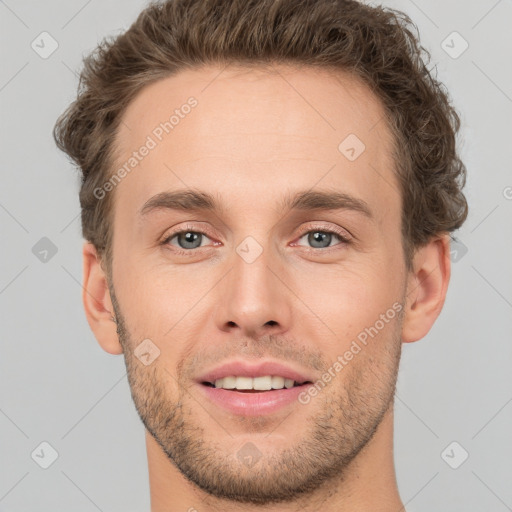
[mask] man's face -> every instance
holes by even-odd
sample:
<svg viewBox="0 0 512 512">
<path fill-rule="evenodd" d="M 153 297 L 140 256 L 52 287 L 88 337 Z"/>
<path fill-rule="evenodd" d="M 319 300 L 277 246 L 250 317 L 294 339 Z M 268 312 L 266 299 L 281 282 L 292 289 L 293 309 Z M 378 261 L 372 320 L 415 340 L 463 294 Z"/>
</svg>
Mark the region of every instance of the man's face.
<svg viewBox="0 0 512 512">
<path fill-rule="evenodd" d="M 156 144 L 115 189 L 112 296 L 134 401 L 143 423 L 174 465 L 190 480 L 213 495 L 252 503 L 268 503 L 293 498 L 340 476 L 369 440 L 391 408 L 401 350 L 401 318 L 395 305 L 404 303 L 407 277 L 401 242 L 401 203 L 391 157 L 391 137 L 384 121 L 384 109 L 368 89 L 343 73 L 336 77 L 324 71 L 278 67 L 279 73 L 212 68 L 186 71 L 148 86 L 128 105 L 118 137 L 118 167 L 151 138 Z M 280 363 L 283 368 L 263 369 L 256 375 L 294 374 L 318 387 L 310 394 L 311 384 L 271 391 L 243 391 L 216 389 L 206 383 L 219 367 L 230 362 L 236 366 L 217 375 L 244 376 L 237 363 L 247 363 L 249 372 L 263 362 Z M 160 208 L 141 210 L 157 194 L 191 189 L 212 195 L 222 208 L 217 211 Z M 302 192 L 338 192 L 365 203 L 370 215 L 357 208 L 324 209 L 284 208 L 285 201 Z M 135 348 L 148 338 L 161 354 L 147 366 L 134 355 Z M 177 110 L 181 117 L 168 134 L 155 129 Z M 179 110 L 192 95 L 198 105 Z"/>
</svg>

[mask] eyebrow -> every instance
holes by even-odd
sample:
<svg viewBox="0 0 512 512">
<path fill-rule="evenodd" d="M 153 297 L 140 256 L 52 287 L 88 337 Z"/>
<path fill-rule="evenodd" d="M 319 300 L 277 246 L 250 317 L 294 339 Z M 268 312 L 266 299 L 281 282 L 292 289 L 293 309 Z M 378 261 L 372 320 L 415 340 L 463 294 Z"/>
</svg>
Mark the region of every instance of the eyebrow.
<svg viewBox="0 0 512 512">
<path fill-rule="evenodd" d="M 281 211 L 299 210 L 304 211 L 329 210 L 351 210 L 361 213 L 370 220 L 375 220 L 369 205 L 365 201 L 350 194 L 332 191 L 305 190 L 292 193 L 288 193 L 281 201 L 279 207 Z M 201 211 L 210 211 L 221 215 L 225 210 L 218 198 L 206 192 L 189 189 L 184 190 L 168 191 L 157 194 L 146 201 L 140 210 L 139 215 L 143 217 L 156 210 Z"/>
</svg>

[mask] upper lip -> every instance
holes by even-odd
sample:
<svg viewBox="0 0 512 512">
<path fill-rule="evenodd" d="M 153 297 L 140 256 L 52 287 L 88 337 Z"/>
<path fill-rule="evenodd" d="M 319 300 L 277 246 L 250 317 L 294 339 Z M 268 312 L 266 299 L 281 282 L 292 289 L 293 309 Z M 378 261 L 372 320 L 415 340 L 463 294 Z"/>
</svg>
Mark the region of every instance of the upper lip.
<svg viewBox="0 0 512 512">
<path fill-rule="evenodd" d="M 303 383 L 308 381 L 312 381 L 312 377 L 283 364 L 275 361 L 268 361 L 250 362 L 239 360 L 233 360 L 222 364 L 201 375 L 196 379 L 198 383 L 207 382 L 214 383 L 215 380 L 230 376 L 260 377 L 261 376 L 280 376 L 294 381 L 298 383 Z"/>
</svg>

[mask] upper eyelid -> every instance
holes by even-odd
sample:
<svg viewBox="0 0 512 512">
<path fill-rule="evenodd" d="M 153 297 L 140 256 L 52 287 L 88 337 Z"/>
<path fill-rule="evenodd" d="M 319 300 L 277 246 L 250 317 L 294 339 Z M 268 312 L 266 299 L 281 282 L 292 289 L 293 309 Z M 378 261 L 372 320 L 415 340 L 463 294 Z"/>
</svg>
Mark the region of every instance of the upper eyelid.
<svg viewBox="0 0 512 512">
<path fill-rule="evenodd" d="M 208 234 L 209 230 L 198 226 L 189 225 L 185 225 L 185 226 L 172 231 L 167 235 L 165 237 L 174 235 L 189 231 L 202 233 L 204 234 Z M 321 225 L 322 221 L 309 221 L 310 225 L 305 227 L 304 230 L 300 230 L 303 232 L 308 232 L 308 230 L 312 230 L 316 229 L 320 231 L 323 230 L 327 231 L 331 230 L 335 230 L 337 229 L 332 227 Z M 351 234 L 346 228 L 340 227 L 338 228 L 351 236 Z"/>
</svg>

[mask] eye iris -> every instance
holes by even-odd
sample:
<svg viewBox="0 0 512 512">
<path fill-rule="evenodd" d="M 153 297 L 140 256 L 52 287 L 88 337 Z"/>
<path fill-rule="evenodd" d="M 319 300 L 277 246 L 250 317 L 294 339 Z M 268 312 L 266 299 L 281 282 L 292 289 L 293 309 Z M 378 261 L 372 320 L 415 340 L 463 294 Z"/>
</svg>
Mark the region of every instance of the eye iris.
<svg viewBox="0 0 512 512">
<path fill-rule="evenodd" d="M 179 245 L 183 248 L 196 248 L 200 246 L 200 242 L 198 246 L 194 246 L 194 242 L 197 242 L 197 240 L 201 241 L 202 234 L 198 233 L 190 232 L 183 232 L 178 235 L 178 237 Z M 182 240 L 184 240 L 184 245 L 182 244 Z"/>
<path fill-rule="evenodd" d="M 332 234 L 329 233 L 316 231 L 317 232 L 311 232 L 308 237 L 308 241 L 313 247 L 318 248 L 316 244 L 319 243 L 321 244 L 327 240 L 327 246 L 329 246 L 331 241 Z M 326 247 L 321 245 L 320 247 Z"/>
</svg>

